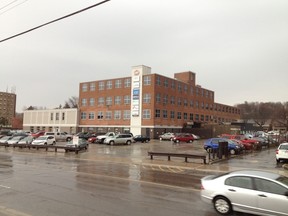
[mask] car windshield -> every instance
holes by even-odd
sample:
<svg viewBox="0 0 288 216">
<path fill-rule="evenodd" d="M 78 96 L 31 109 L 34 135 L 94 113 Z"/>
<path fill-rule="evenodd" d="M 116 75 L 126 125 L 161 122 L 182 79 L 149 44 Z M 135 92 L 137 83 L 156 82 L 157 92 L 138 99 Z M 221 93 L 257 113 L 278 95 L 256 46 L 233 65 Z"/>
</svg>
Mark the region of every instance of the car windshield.
<svg viewBox="0 0 288 216">
<path fill-rule="evenodd" d="M 276 179 L 276 180 L 282 183 L 288 187 L 288 178 L 284 176 L 281 176 Z"/>
<path fill-rule="evenodd" d="M 38 137 L 37 140 L 46 140 L 46 137 Z"/>
<path fill-rule="evenodd" d="M 15 136 L 17 137 L 14 137 L 10 140 L 19 140 L 23 137 L 19 136 Z"/>
<path fill-rule="evenodd" d="M 288 150 L 288 145 L 280 145 L 279 149 L 284 150 Z"/>
</svg>

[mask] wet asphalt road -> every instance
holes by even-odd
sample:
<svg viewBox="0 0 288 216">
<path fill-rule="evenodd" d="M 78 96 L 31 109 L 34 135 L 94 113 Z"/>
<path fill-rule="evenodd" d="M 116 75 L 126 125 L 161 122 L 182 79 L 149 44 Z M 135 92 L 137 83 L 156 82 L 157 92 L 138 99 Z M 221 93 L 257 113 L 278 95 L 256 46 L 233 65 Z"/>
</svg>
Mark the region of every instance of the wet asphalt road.
<svg viewBox="0 0 288 216">
<path fill-rule="evenodd" d="M 156 157 L 152 161 L 147 155 L 147 150 L 182 152 L 204 152 L 201 141 L 190 144 L 173 144 L 169 141 L 151 141 L 151 143 L 136 143 L 131 146 L 110 146 L 94 144 L 90 145 L 88 151 L 83 151 L 77 155 L 73 152 L 65 153 L 62 149 L 55 153 L 52 149 L 47 152 L 43 149 L 17 149 L 0 147 L 0 215 L 14 215 L 56 216 L 67 215 L 74 216 L 107 215 L 116 216 L 143 215 L 168 216 L 172 215 L 183 216 L 189 215 L 210 216 L 217 215 L 211 206 L 201 202 L 199 194 L 200 178 L 208 174 L 228 171 L 236 169 L 251 168 L 269 170 L 287 175 L 286 171 L 280 165 L 275 164 L 275 149 L 270 149 L 238 156 L 209 165 L 204 165 L 201 160 L 195 160 L 189 159 L 189 163 L 185 163 L 183 158 L 173 158 L 169 161 L 163 157 Z"/>
</svg>

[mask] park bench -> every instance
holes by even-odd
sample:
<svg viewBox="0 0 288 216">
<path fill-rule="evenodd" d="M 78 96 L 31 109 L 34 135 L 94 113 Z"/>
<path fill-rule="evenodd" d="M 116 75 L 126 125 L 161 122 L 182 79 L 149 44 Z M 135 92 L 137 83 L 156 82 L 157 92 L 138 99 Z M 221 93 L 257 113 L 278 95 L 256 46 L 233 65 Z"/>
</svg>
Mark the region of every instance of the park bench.
<svg viewBox="0 0 288 216">
<path fill-rule="evenodd" d="M 171 157 L 180 157 L 185 158 L 185 162 L 188 162 L 188 158 L 201 159 L 202 159 L 204 164 L 206 164 L 206 155 L 202 154 L 196 154 L 180 153 L 163 152 L 153 152 L 149 151 L 148 154 L 149 157 L 150 155 L 150 159 L 153 160 L 153 156 L 167 156 L 169 161 L 170 161 Z"/>
</svg>

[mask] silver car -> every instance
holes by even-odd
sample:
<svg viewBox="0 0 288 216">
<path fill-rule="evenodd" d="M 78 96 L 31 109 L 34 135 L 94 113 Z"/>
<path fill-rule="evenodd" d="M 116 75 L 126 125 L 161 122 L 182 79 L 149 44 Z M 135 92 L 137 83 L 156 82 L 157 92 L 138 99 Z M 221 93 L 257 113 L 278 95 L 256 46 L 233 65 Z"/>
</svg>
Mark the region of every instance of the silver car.
<svg viewBox="0 0 288 216">
<path fill-rule="evenodd" d="M 288 143 L 283 143 L 279 145 L 276 151 L 276 160 L 278 164 L 281 160 L 288 160 Z"/>
<path fill-rule="evenodd" d="M 288 178 L 279 174 L 262 171 L 252 170 L 242 170 L 223 174 L 221 175 L 213 175 L 207 176 L 201 179 L 201 199 L 204 201 L 214 205 L 215 210 L 222 215 L 229 215 L 234 211 L 265 216 L 272 215 L 281 216 L 288 215 Z"/>
<path fill-rule="evenodd" d="M 133 136 L 130 134 L 117 134 L 116 136 L 112 137 L 107 137 L 104 141 L 104 143 L 108 145 L 121 144 L 125 144 L 130 145 L 133 141 Z"/>
</svg>

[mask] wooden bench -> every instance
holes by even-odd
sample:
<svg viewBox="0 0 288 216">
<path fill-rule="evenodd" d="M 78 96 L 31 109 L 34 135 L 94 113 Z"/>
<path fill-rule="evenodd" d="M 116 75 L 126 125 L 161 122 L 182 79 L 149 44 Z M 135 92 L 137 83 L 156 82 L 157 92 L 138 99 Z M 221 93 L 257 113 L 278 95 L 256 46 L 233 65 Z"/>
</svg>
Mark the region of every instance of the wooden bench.
<svg viewBox="0 0 288 216">
<path fill-rule="evenodd" d="M 150 155 L 150 159 L 153 160 L 153 156 L 167 156 L 169 161 L 170 161 L 171 157 L 181 157 L 185 158 L 185 162 L 188 162 L 188 158 L 203 159 L 203 163 L 206 164 L 206 155 L 202 154 L 195 154 L 179 153 L 162 152 L 153 152 L 149 151 L 148 154 L 149 157 Z"/>
</svg>

